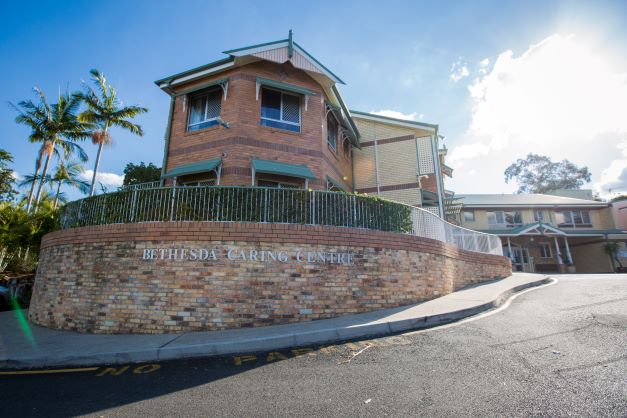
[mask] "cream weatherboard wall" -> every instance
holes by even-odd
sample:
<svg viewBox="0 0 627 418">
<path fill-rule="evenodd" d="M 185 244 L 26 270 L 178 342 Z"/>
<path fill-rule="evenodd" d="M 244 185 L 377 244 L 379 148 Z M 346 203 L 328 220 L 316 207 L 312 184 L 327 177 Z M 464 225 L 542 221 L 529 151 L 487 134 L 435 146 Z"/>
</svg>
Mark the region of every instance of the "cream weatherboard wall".
<svg viewBox="0 0 627 418">
<path fill-rule="evenodd" d="M 464 220 L 462 210 L 462 225 L 470 229 L 479 230 L 485 230 L 490 229 L 487 212 L 498 211 L 517 211 L 521 212 L 522 224 L 529 224 L 535 222 L 534 215 L 534 209 L 494 208 L 496 209 L 466 209 L 466 211 L 473 211 L 475 215 L 475 221 L 470 221 Z M 575 208 L 572 210 L 585 210 L 589 211 L 592 227 L 579 227 L 575 229 L 612 229 L 614 226 L 610 210 L 609 208 L 598 209 L 586 208 Z M 544 222 L 557 225 L 555 212 L 563 210 L 568 210 L 571 208 L 558 210 L 542 208 L 544 218 Z M 572 230 L 572 228 L 559 227 L 566 230 Z"/>
<path fill-rule="evenodd" d="M 373 194 L 378 192 L 384 198 L 415 206 L 422 205 L 418 176 L 422 174 L 430 174 L 434 178 L 434 171 L 433 152 L 430 139 L 424 144 L 415 138 L 427 138 L 434 133 L 424 129 L 396 125 L 392 122 L 384 121 L 375 121 L 362 117 L 358 114 L 352 115 L 361 135 L 362 150 L 354 149 L 354 173 L 355 189 Z M 437 194 L 437 187 L 434 179 L 424 180 L 421 187 Z"/>
</svg>

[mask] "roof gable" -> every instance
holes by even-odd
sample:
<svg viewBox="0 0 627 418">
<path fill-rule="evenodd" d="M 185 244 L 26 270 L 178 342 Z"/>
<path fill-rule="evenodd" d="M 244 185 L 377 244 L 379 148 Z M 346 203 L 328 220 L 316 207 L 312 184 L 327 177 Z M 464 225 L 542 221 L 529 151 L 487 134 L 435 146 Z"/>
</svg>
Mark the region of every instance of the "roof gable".
<svg viewBox="0 0 627 418">
<path fill-rule="evenodd" d="M 224 53 L 236 58 L 238 57 L 253 56 L 262 59 L 282 64 L 288 61 L 296 68 L 306 71 L 321 74 L 326 76 L 334 83 L 346 84 L 338 77 L 297 43 L 293 41 L 293 37 L 292 30 L 290 30 L 287 39 L 259 44 L 225 51 Z"/>
</svg>

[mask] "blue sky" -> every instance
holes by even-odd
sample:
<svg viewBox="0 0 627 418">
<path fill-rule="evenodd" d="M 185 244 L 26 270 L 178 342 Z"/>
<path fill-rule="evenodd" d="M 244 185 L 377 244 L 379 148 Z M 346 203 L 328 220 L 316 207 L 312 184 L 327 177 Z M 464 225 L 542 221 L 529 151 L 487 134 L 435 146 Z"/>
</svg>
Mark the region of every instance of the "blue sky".
<svg viewBox="0 0 627 418">
<path fill-rule="evenodd" d="M 627 179 L 627 118 L 613 112 L 627 102 L 627 2 L 469 1 L 442 2 L 396 1 L 377 2 L 361 1 L 332 2 L 180 1 L 175 3 L 164 1 L 134 1 L 16 2 L 0 5 L 0 77 L 2 81 L 0 113 L 0 145 L 15 155 L 14 169 L 21 175 L 32 173 L 37 147 L 24 141 L 29 131 L 13 122 L 15 114 L 6 103 L 32 98 L 32 86 L 40 86 L 52 101 L 59 89 L 79 89 L 93 67 L 104 72 L 126 103 L 147 106 L 151 112 L 136 119 L 147 132 L 142 139 L 121 131 L 113 131 L 114 144 L 102 154 L 101 171 L 113 175 L 102 179 L 113 183 L 128 162 L 152 162 L 161 165 L 168 104 L 168 97 L 154 85 L 154 80 L 224 57 L 220 51 L 283 38 L 293 28 L 295 40 L 348 83 L 339 87 L 350 108 L 358 110 L 398 112 L 414 119 L 441 125 L 455 177 L 446 187 L 461 193 L 485 193 L 512 192 L 515 185 L 503 183 L 503 168 L 531 151 L 589 166 L 593 173 L 592 186 L 604 195 L 624 189 Z M 574 93 L 588 85 L 591 97 Z M 84 144 L 92 160 L 97 147 Z"/>
</svg>

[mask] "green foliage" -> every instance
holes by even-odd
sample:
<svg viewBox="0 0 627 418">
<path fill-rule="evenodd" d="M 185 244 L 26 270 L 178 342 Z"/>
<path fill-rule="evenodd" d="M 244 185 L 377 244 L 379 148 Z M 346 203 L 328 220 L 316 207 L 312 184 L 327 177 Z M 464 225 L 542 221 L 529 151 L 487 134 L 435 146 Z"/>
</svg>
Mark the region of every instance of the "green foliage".
<svg viewBox="0 0 627 418">
<path fill-rule="evenodd" d="M 618 254 L 620 250 L 620 245 L 618 242 L 614 241 L 608 241 L 603 245 L 603 249 L 605 253 L 609 255 L 614 261 L 616 261 L 621 268 L 623 267 L 621 262 L 618 256 Z"/>
<path fill-rule="evenodd" d="M 11 201 L 14 197 L 17 192 L 13 188 L 14 183 L 15 181 L 14 177 L 13 170 L 8 167 L 8 163 L 12 162 L 13 158 L 11 154 L 4 149 L 0 148 L 0 202 L 5 201 Z"/>
<path fill-rule="evenodd" d="M 10 104 L 18 113 L 15 122 L 25 125 L 31 129 L 31 133 L 28 139 L 32 142 L 38 142 L 42 144 L 39 152 L 27 209 L 30 209 L 31 200 L 33 196 L 36 180 L 39 179 L 39 186 L 35 198 L 35 208 L 37 208 L 45 181 L 47 177 L 52 155 L 60 156 L 59 150 L 63 151 L 63 158 L 67 158 L 76 153 L 81 161 L 87 161 L 87 156 L 84 150 L 75 142 L 89 137 L 92 126 L 90 123 L 78 120 L 77 113 L 81 103 L 81 97 L 76 93 L 59 94 L 57 103 L 49 104 L 43 92 L 39 88 L 34 88 L 38 98 L 37 103 L 31 100 L 21 101 L 16 105 Z M 39 171 L 43 159 L 46 159 L 40 176 Z"/>
<path fill-rule="evenodd" d="M 0 248 L 6 249 L 9 262 L 7 269 L 18 269 L 17 271 L 24 272 L 34 269 L 36 258 L 39 252 L 40 241 L 43 235 L 58 229 L 58 217 L 57 212 L 53 207 L 51 199 L 45 198 L 41 203 L 39 210 L 35 213 L 29 213 L 21 206 L 4 203 L 0 203 Z"/>
<path fill-rule="evenodd" d="M 148 111 L 148 109 L 137 106 L 124 106 L 117 96 L 117 92 L 114 87 L 108 83 L 103 73 L 93 68 L 90 72 L 92 76 L 92 80 L 96 86 L 96 90 L 85 84 L 85 91 L 79 95 L 88 108 L 79 115 L 80 122 L 88 123 L 94 126 L 94 130 L 92 133 L 92 139 L 93 143 L 98 145 L 98 152 L 94 168 L 94 175 L 91 186 L 90 195 L 94 192 L 96 176 L 103 146 L 109 144 L 111 139 L 109 131 L 110 127 L 119 127 L 139 136 L 143 136 L 143 130 L 140 125 L 131 122 L 132 119 L 139 115 Z"/>
<path fill-rule="evenodd" d="M 138 184 L 156 181 L 159 181 L 161 176 L 161 168 L 155 166 L 152 162 L 147 165 L 143 161 L 138 165 L 129 162 L 124 169 L 124 175 L 125 173 L 123 184 L 128 185 Z"/>
<path fill-rule="evenodd" d="M 523 159 L 518 159 L 506 169 L 504 173 L 506 183 L 514 178 L 518 186 L 517 193 L 544 193 L 548 191 L 559 189 L 580 189 L 583 184 L 590 181 L 591 175 L 587 167 L 579 167 L 567 160 L 559 162 L 552 162 L 548 157 L 530 153 Z"/>
<path fill-rule="evenodd" d="M 611 199 L 610 202 L 616 202 L 624 200 L 627 200 L 627 196 L 626 194 L 622 194 L 617 196 L 616 196 Z"/>
<path fill-rule="evenodd" d="M 299 189 L 280 189 L 253 187 L 178 187 L 173 189 L 169 187 L 119 192 L 96 196 L 71 203 L 63 207 L 61 216 L 63 227 L 71 227 L 102 224 L 161 221 L 211 221 L 307 224 L 353 227 L 398 232 L 410 232 L 412 228 L 412 207 L 372 196 L 331 192 L 315 192 Z"/>
</svg>

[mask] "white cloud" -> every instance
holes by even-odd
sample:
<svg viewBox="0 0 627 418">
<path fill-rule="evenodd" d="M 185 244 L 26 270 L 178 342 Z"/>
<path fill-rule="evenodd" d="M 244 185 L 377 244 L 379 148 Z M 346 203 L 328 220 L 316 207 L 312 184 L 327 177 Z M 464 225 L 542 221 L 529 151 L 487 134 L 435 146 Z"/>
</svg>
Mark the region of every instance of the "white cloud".
<svg viewBox="0 0 627 418">
<path fill-rule="evenodd" d="M 14 180 L 18 181 L 22 180 L 22 176 L 16 171 L 12 171 L 12 173 L 11 173 Z"/>
<path fill-rule="evenodd" d="M 489 63 L 490 65 L 490 60 L 487 58 L 486 58 L 479 62 L 480 69 L 479 67 L 479 73 L 483 75 L 487 74 Z"/>
<path fill-rule="evenodd" d="M 450 72 L 450 78 L 453 82 L 457 82 L 464 78 L 469 76 L 469 71 L 466 63 L 462 62 L 461 58 L 452 64 Z"/>
<path fill-rule="evenodd" d="M 401 112 L 396 111 L 392 110 L 382 110 L 378 111 L 370 111 L 369 113 L 376 115 L 394 118 L 414 121 L 416 120 L 417 112 L 415 112 L 408 114 L 404 114 Z M 421 113 L 420 118 L 424 117 Z"/>
<path fill-rule="evenodd" d="M 616 146 L 617 149 L 621 150 L 622 158 L 613 160 L 605 170 L 601 173 L 600 180 L 594 184 L 593 189 L 602 197 L 609 197 L 614 194 L 621 192 L 623 193 L 627 191 L 627 141 L 624 141 Z"/>
<path fill-rule="evenodd" d="M 616 144 L 627 143 L 627 74 L 611 67 L 609 57 L 604 56 L 602 49 L 582 42 L 574 36 L 553 35 L 528 48 L 521 56 L 515 56 L 512 51 L 505 51 L 498 56 L 492 68 L 468 86 L 473 107 L 470 125 L 450 154 L 451 162 L 460 162 L 479 170 L 472 182 L 465 182 L 460 172 L 452 182 L 459 192 L 500 192 L 507 187 L 503 182 L 503 171 L 509 164 L 531 152 L 546 155 L 556 161 L 568 159 L 578 165 L 588 165 L 593 175 L 593 184 L 605 185 L 620 180 L 626 156 L 616 152 Z M 621 150 L 625 153 L 626 144 Z"/>
<path fill-rule="evenodd" d="M 124 177 L 114 173 L 101 172 L 99 171 L 96 176 L 96 182 L 104 185 L 105 186 L 113 186 L 120 187 L 123 183 Z M 89 169 L 80 174 L 80 178 L 87 181 L 91 182 L 93 174 L 93 170 Z"/>
<path fill-rule="evenodd" d="M 483 156 L 487 155 L 490 151 L 490 147 L 485 144 L 477 142 L 479 143 L 475 143 L 458 146 L 451 151 L 450 160 L 451 163 L 459 162 L 466 159 L 472 159 L 478 156 Z"/>
</svg>

